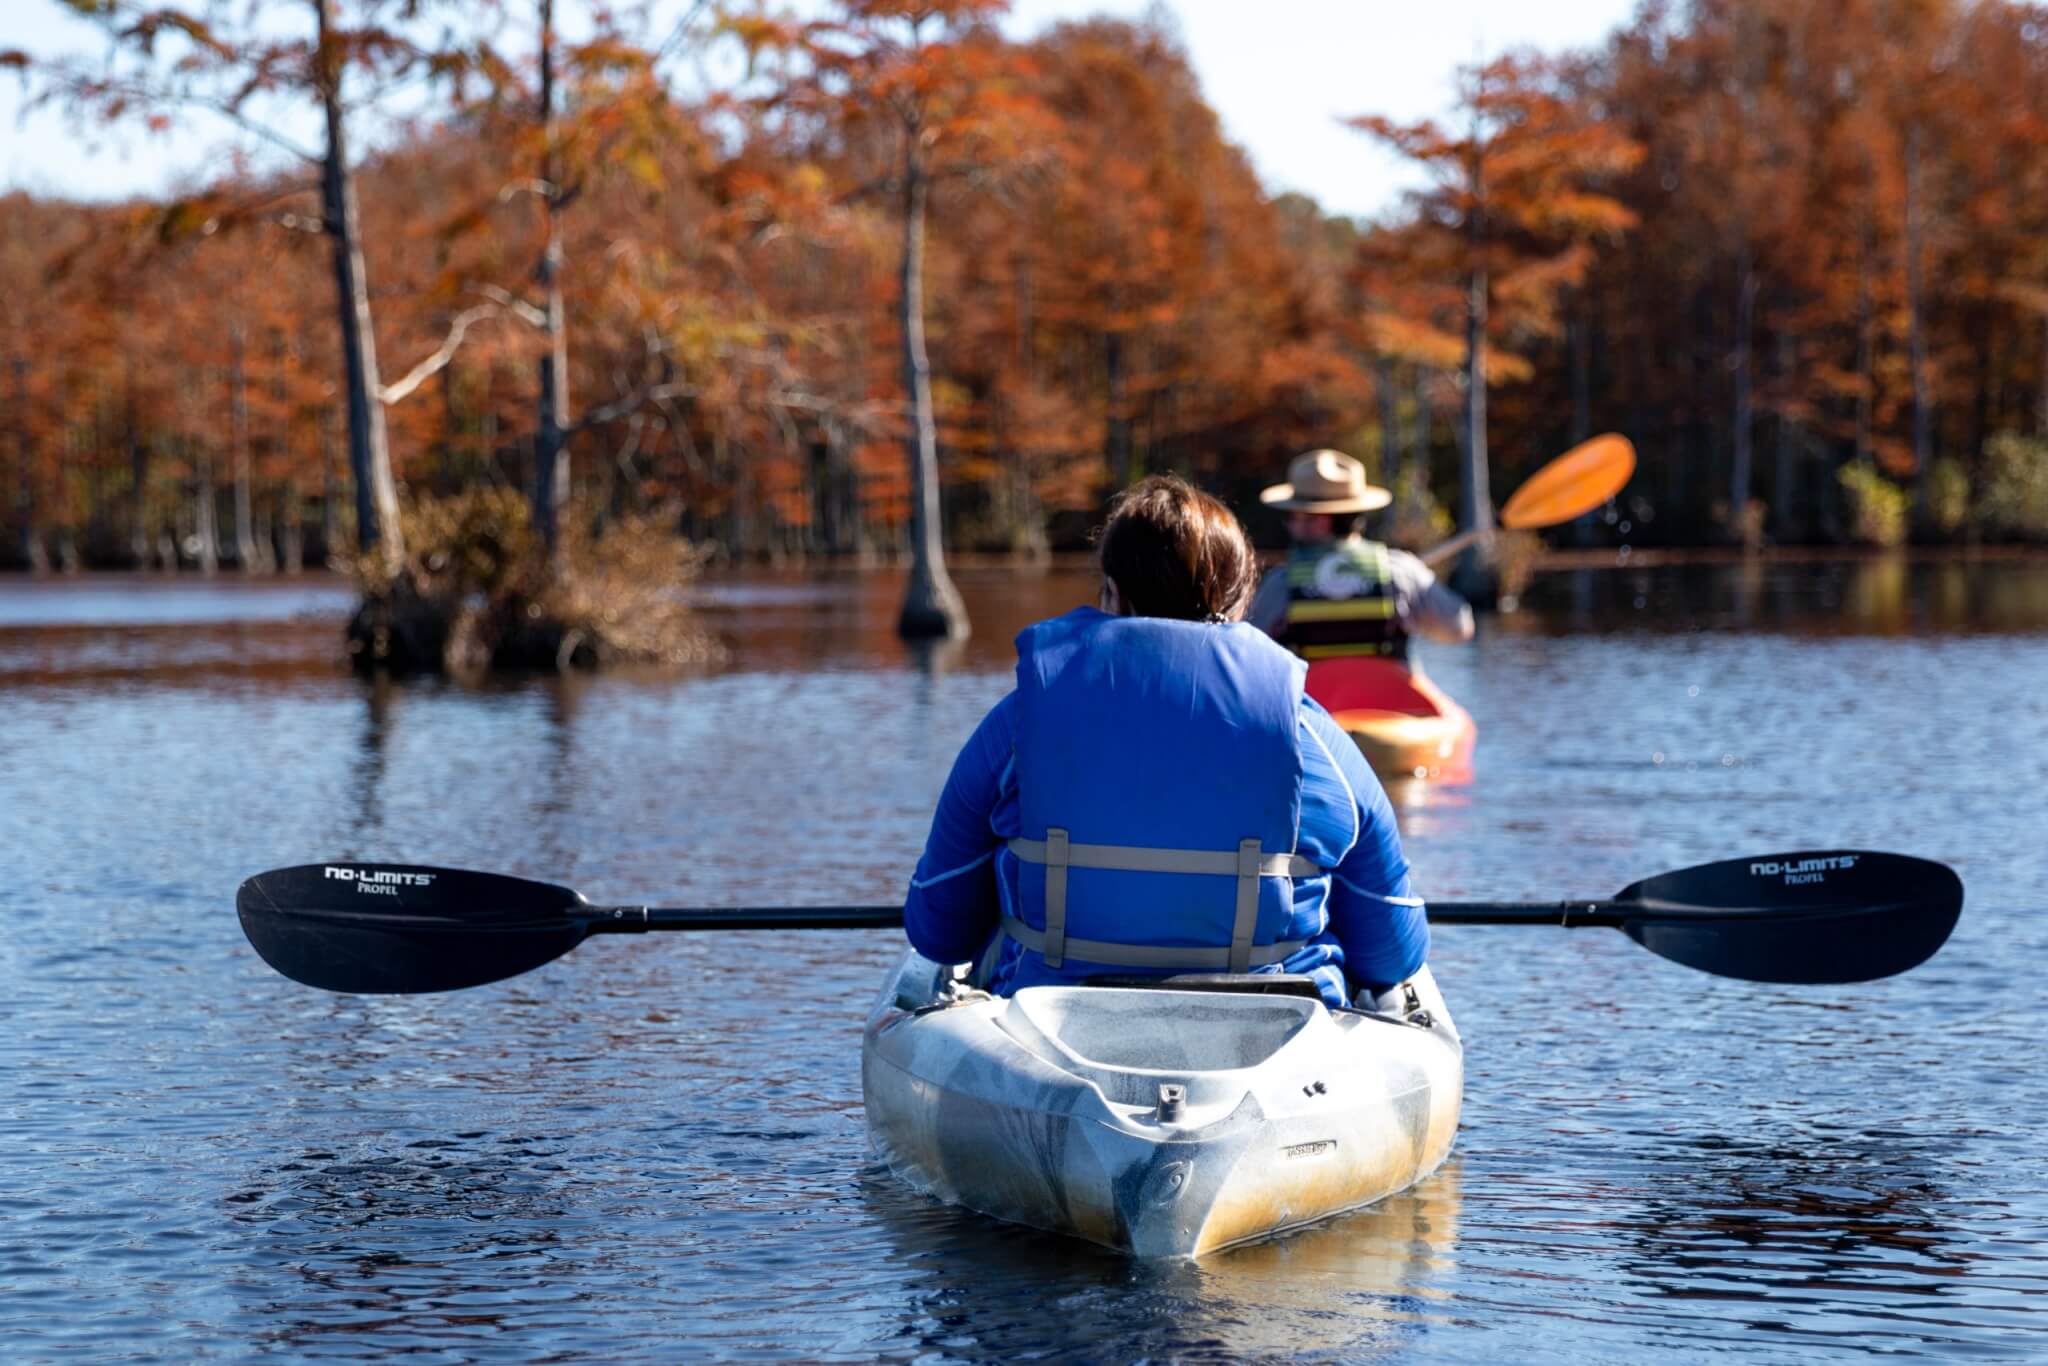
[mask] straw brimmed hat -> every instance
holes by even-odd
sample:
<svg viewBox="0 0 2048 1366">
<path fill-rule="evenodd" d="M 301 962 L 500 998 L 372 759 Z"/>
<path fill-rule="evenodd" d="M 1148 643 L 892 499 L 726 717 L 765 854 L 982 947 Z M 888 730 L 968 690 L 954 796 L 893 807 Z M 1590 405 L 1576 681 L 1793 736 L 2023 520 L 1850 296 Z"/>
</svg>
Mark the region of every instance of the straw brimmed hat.
<svg viewBox="0 0 2048 1366">
<path fill-rule="evenodd" d="M 1369 483 L 1364 466 L 1354 458 L 1333 449 L 1321 449 L 1295 457 L 1288 466 L 1288 482 L 1265 488 L 1260 495 L 1260 502 L 1279 509 L 1331 514 L 1368 512 L 1385 507 L 1393 500 L 1391 491 Z"/>
</svg>

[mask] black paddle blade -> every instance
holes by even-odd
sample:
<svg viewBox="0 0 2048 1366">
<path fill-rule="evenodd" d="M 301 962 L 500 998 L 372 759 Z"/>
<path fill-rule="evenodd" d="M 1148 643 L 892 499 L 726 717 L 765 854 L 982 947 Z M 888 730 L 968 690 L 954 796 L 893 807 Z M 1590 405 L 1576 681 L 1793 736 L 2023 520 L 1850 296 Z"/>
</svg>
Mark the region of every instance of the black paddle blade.
<svg viewBox="0 0 2048 1366">
<path fill-rule="evenodd" d="M 1960 914 L 1964 892 L 1958 875 L 1944 864 L 1903 855 L 1866 851 L 1812 851 L 1724 861 L 1663 874 L 1634 884 L 1619 895 L 1620 928 L 1642 946 L 1666 958 L 1719 975 L 1774 983 L 1827 984 L 1867 981 L 1901 973 L 1925 961 L 1946 941 Z"/>
<path fill-rule="evenodd" d="M 244 932 L 261 957 L 279 972 L 306 985 L 348 993 L 410 993 L 445 991 L 497 981 L 536 968 L 572 950 L 588 933 L 585 898 L 568 888 L 487 873 L 409 865 L 332 863 L 278 869 L 251 877 L 238 889 L 237 908 Z"/>
</svg>

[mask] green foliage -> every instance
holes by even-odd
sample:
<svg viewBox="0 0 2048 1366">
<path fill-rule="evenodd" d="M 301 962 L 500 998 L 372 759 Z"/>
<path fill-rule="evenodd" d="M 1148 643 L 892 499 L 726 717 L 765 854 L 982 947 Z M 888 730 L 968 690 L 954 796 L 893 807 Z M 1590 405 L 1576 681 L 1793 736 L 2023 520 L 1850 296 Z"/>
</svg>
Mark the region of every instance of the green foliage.
<svg viewBox="0 0 2048 1366">
<path fill-rule="evenodd" d="M 2008 431 L 1989 437 L 1984 448 L 1984 473 L 1978 507 L 1979 524 L 1991 534 L 2022 539 L 2048 538 L 2048 441 Z"/>
<path fill-rule="evenodd" d="M 1933 462 L 1928 471 L 1924 491 L 1928 524 L 1943 537 L 1952 537 L 1964 530 L 1970 519 L 1970 487 L 1967 474 L 1958 462 L 1945 458 Z"/>
<path fill-rule="evenodd" d="M 1866 544 L 1888 547 L 1900 545 L 1905 539 L 1909 501 L 1904 491 L 1867 465 L 1848 464 L 1839 471 L 1838 480 L 1845 493 L 1853 539 Z"/>
</svg>

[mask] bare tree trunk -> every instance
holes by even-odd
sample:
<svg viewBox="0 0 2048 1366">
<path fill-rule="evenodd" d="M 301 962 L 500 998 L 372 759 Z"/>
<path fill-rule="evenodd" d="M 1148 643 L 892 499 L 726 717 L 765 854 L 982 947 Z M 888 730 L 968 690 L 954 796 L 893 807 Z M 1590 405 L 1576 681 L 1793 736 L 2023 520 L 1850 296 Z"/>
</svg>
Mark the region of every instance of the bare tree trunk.
<svg viewBox="0 0 2048 1366">
<path fill-rule="evenodd" d="M 1857 367 L 1858 385 L 1855 407 L 1854 460 L 1859 469 L 1867 469 L 1871 461 L 1874 405 L 1874 311 L 1870 279 L 1872 244 L 1872 228 L 1866 217 L 1863 235 L 1863 248 L 1859 259 L 1857 313 Z"/>
<path fill-rule="evenodd" d="M 1924 511 L 1926 477 L 1931 458 L 1932 430 L 1932 405 L 1928 385 L 1928 355 L 1922 292 L 1920 185 L 1919 129 L 1909 130 L 1906 148 L 1906 213 L 1905 241 L 1913 399 L 1913 436 L 1915 463 L 1913 475 L 1913 508 L 1916 522 Z"/>
<path fill-rule="evenodd" d="M 316 83 L 322 97 L 326 142 L 322 165 L 322 188 L 325 229 L 332 240 L 333 269 L 345 364 L 350 465 L 356 488 L 357 542 L 363 552 L 380 549 L 383 567 L 394 579 L 402 569 L 405 553 L 382 400 L 371 307 L 361 246 L 354 180 L 348 164 L 345 111 L 341 88 L 344 58 L 334 27 L 335 0 L 313 0 L 317 18 Z"/>
<path fill-rule="evenodd" d="M 14 381 L 14 420 L 16 455 L 14 511 L 20 529 L 22 558 L 33 574 L 40 575 L 49 573 L 50 564 L 38 520 L 38 507 L 27 386 L 28 360 L 16 355 L 11 364 Z"/>
<path fill-rule="evenodd" d="M 197 556 L 201 573 L 209 577 L 217 573 L 219 562 L 219 540 L 217 524 L 217 498 L 211 441 L 202 437 L 195 445 L 194 488 L 195 536 L 198 542 Z"/>
<path fill-rule="evenodd" d="M 323 477 L 321 524 L 321 567 L 333 568 L 339 533 L 339 486 L 334 435 L 335 415 L 332 406 L 323 406 L 319 421 L 319 438 Z"/>
<path fill-rule="evenodd" d="M 970 627 L 964 604 L 944 568 L 935 421 L 924 332 L 923 273 L 925 222 L 929 183 L 919 142 L 920 128 L 906 129 L 904 163 L 900 322 L 902 335 L 904 387 L 909 408 L 906 448 L 911 477 L 912 569 L 898 623 L 898 634 L 908 639 L 966 637 Z"/>
<path fill-rule="evenodd" d="M 2040 389 L 2038 397 L 2037 430 L 2041 437 L 2048 440 L 2048 313 L 2044 313 L 2042 320 L 2042 336 Z"/>
<path fill-rule="evenodd" d="M 1776 420 L 1775 461 L 1772 494 L 1775 534 L 1782 540 L 1801 534 L 1804 530 L 1795 519 L 1798 473 L 1796 458 L 1798 439 L 1797 425 L 1781 410 Z M 1779 388 L 1786 396 L 1797 392 L 1796 367 L 1797 343 L 1791 332 L 1779 331 L 1776 340 L 1776 369 Z"/>
<path fill-rule="evenodd" d="M 559 220 L 562 195 L 553 143 L 554 78 L 552 32 L 553 0 L 539 0 L 540 42 L 539 116 L 543 146 L 543 209 L 545 220 L 545 244 L 535 272 L 544 294 L 544 328 L 547 344 L 539 361 L 539 406 L 532 515 L 551 558 L 558 550 L 559 514 L 569 492 L 570 472 L 567 439 L 568 403 L 567 344 L 560 277 L 562 254 Z"/>
<path fill-rule="evenodd" d="M 131 475 L 129 543 L 131 556 L 138 571 L 146 570 L 150 564 L 152 539 L 149 527 L 148 485 L 150 448 L 137 429 L 131 417 L 128 438 Z"/>
<path fill-rule="evenodd" d="M 1471 251 L 1467 295 L 1463 468 L 1460 486 L 1459 527 L 1461 531 L 1488 530 L 1494 525 L 1487 444 L 1487 377 L 1484 351 L 1488 311 L 1488 278 L 1482 255 L 1484 240 L 1483 210 L 1475 204 L 1467 223 Z M 1465 595 L 1483 600 L 1492 597 L 1492 556 L 1477 545 L 1460 555 L 1452 576 L 1454 585 Z M 1478 184 L 1478 169 L 1473 170 L 1474 185 Z"/>
<path fill-rule="evenodd" d="M 1591 339 L 1592 325 L 1583 308 L 1571 325 L 1573 414 L 1571 444 L 1576 446 L 1591 437 Z"/>
<path fill-rule="evenodd" d="M 1746 509 L 1752 493 L 1753 473 L 1753 359 L 1752 340 L 1755 300 L 1759 289 L 1746 236 L 1738 255 L 1738 303 L 1735 327 L 1733 432 L 1727 524 L 1730 533 L 1738 539 L 1745 538 L 1747 523 Z"/>
<path fill-rule="evenodd" d="M 1582 296 L 1577 314 L 1571 325 L 1571 355 L 1573 414 L 1570 444 L 1575 447 L 1591 437 L 1591 349 L 1592 321 Z M 1593 544 L 1596 513 L 1590 512 L 1572 520 L 1571 532 L 1573 542 L 1581 547 Z"/>
<path fill-rule="evenodd" d="M 1411 413 L 1406 436 L 1408 448 L 1408 467 L 1412 473 L 1413 485 L 1412 506 L 1418 507 L 1427 502 L 1432 494 L 1433 473 L 1431 463 L 1432 418 L 1426 390 L 1427 372 L 1420 364 L 1410 366 L 1409 385 Z"/>
<path fill-rule="evenodd" d="M 300 500 L 295 481 L 288 480 L 281 491 L 279 546 L 281 572 L 289 577 L 302 573 L 304 562 L 304 535 Z"/>
<path fill-rule="evenodd" d="M 1398 493 L 1402 485 L 1402 450 L 1399 438 L 1399 400 L 1393 364 L 1390 358 L 1382 354 L 1374 358 L 1374 383 L 1380 410 L 1380 476 L 1390 490 Z"/>
<path fill-rule="evenodd" d="M 253 526 L 249 421 L 246 386 L 244 329 L 238 323 L 231 328 L 231 429 L 236 558 L 239 571 L 245 575 L 256 571 L 258 554 Z"/>
</svg>

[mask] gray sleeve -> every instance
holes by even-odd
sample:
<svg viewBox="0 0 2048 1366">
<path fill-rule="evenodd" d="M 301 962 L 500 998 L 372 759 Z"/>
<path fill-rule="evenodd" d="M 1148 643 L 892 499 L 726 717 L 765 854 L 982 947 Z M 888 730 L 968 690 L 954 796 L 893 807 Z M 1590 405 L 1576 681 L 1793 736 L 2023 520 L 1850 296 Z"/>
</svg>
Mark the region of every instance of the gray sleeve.
<svg viewBox="0 0 2048 1366">
<path fill-rule="evenodd" d="M 1268 634 L 1276 637 L 1284 626 L 1288 601 L 1287 574 L 1283 566 L 1268 571 L 1260 583 L 1247 613 L 1246 620 Z"/>
<path fill-rule="evenodd" d="M 1448 643 L 1458 643 L 1470 640 L 1475 632 L 1472 610 L 1462 597 L 1438 580 L 1434 572 L 1415 555 L 1401 550 L 1389 550 L 1389 559 L 1396 596 L 1396 609 L 1405 627 L 1412 633 Z"/>
</svg>

